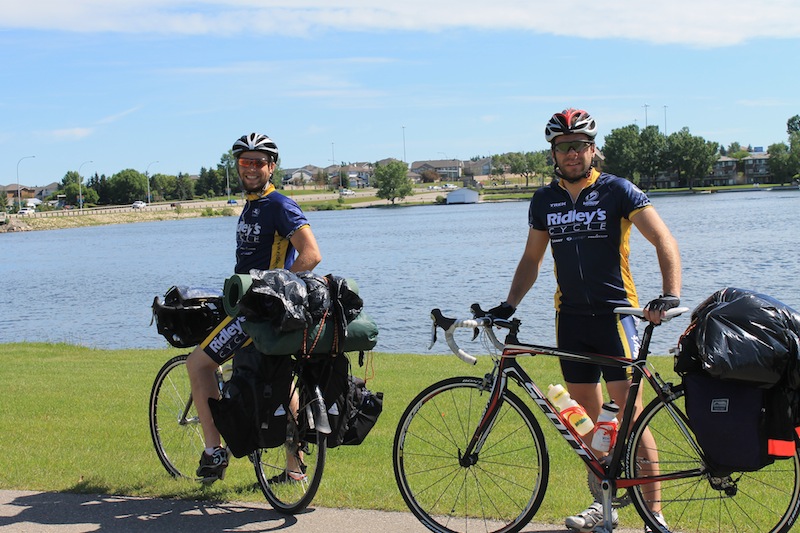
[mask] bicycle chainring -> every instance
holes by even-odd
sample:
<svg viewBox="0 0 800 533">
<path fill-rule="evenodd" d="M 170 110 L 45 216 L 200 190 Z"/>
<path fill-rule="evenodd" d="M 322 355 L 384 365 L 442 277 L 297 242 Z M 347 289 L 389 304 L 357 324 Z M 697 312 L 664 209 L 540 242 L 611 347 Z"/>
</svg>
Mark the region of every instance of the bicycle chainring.
<svg viewBox="0 0 800 533">
<path fill-rule="evenodd" d="M 595 499 L 595 501 L 602 502 L 602 488 L 600 479 L 591 472 L 588 472 L 588 486 L 591 493 Z M 612 499 L 612 507 L 616 509 L 624 507 L 631 503 L 630 495 L 628 493 L 626 489 L 617 489 L 615 496 Z"/>
</svg>

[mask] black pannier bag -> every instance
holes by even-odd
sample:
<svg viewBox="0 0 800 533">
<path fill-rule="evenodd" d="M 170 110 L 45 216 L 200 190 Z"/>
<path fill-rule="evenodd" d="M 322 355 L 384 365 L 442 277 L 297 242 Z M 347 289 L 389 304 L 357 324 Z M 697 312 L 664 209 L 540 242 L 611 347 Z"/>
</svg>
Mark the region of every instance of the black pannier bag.
<svg viewBox="0 0 800 533">
<path fill-rule="evenodd" d="M 796 427 L 800 425 L 798 393 L 800 382 L 800 364 L 798 360 L 798 332 L 800 328 L 800 315 L 784 304 L 770 297 L 743 289 L 727 288 L 715 293 L 699 305 L 692 314 L 692 322 L 680 339 L 675 364 L 675 371 L 682 375 L 686 394 L 686 406 L 691 426 L 709 462 L 719 471 L 756 470 L 771 463 L 774 459 L 794 457 L 796 445 Z"/>
<path fill-rule="evenodd" d="M 306 372 L 311 372 L 311 379 L 320 384 L 332 432 L 327 439 L 327 447 L 332 448 L 342 445 L 357 445 L 362 443 L 377 421 L 382 411 L 383 392 L 374 393 L 368 389 L 364 380 L 351 374 L 349 359 L 344 354 L 322 361 L 315 365 L 306 367 Z"/>
<path fill-rule="evenodd" d="M 153 319 L 156 323 L 158 332 L 174 347 L 183 348 L 192 347 L 202 342 L 225 317 L 222 291 L 212 289 L 182 286 L 172 286 L 165 294 L 163 302 L 157 295 L 152 303 Z"/>
<path fill-rule="evenodd" d="M 263 355 L 251 345 L 236 352 L 233 362 L 233 371 L 231 377 L 224 385 L 221 399 L 208 399 L 214 422 L 234 457 L 242 457 L 251 453 L 258 448 L 271 448 L 285 444 L 289 413 L 289 403 L 292 386 L 292 359 L 284 356 Z"/>
<path fill-rule="evenodd" d="M 712 468 L 719 475 L 726 475 L 733 471 L 755 471 L 773 462 L 769 455 L 766 433 L 765 406 L 765 390 L 755 385 L 739 382 L 721 380 L 700 372 L 684 375 L 685 399 L 686 411 L 697 440 Z"/>
</svg>

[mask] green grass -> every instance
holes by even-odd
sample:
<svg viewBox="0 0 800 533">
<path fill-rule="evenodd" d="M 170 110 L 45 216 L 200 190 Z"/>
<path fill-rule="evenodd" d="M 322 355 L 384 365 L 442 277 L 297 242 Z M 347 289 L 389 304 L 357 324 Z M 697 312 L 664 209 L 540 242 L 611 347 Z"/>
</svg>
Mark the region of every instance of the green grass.
<svg viewBox="0 0 800 533">
<path fill-rule="evenodd" d="M 148 429 L 148 402 L 152 381 L 162 364 L 182 351 L 175 349 L 151 350 L 98 350 L 64 344 L 22 344 L 0 344 L 0 380 L 5 390 L 0 427 L 6 445 L 0 472 L 0 489 L 37 490 L 237 501 L 264 501 L 248 459 L 234 459 L 224 481 L 205 487 L 196 482 L 172 479 L 161 466 L 154 451 Z M 367 383 L 370 390 L 385 392 L 384 411 L 377 425 L 362 446 L 330 449 L 321 487 L 313 503 L 320 506 L 407 511 L 396 487 L 391 464 L 392 445 L 397 421 L 412 398 L 426 386 L 445 377 L 460 375 L 482 375 L 491 369 L 490 359 L 483 356 L 475 367 L 466 365 L 453 356 L 374 353 L 374 378 Z M 542 424 L 551 454 L 551 474 L 549 490 L 536 520 L 556 523 L 589 501 L 584 466 L 530 402 Z M 541 387 L 562 381 L 555 359 L 540 356 L 522 361 Z M 672 358 L 652 358 L 663 376 L 672 376 Z M 631 506 L 622 511 L 623 522 L 640 524 Z M 363 377 L 364 369 L 355 369 Z"/>
</svg>

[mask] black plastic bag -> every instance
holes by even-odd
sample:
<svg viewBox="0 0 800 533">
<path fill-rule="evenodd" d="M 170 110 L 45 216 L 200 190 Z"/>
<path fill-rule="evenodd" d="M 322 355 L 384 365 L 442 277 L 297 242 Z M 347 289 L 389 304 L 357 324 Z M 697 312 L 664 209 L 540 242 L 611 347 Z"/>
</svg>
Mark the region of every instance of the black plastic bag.
<svg viewBox="0 0 800 533">
<path fill-rule="evenodd" d="M 674 370 L 680 373 L 701 370 L 716 378 L 738 380 L 759 385 L 766 388 L 773 386 L 783 379 L 785 385 L 792 389 L 800 389 L 800 314 L 781 302 L 768 296 L 744 289 L 728 288 L 716 292 L 697 307 L 692 315 L 692 322 L 679 341 L 679 349 Z"/>
<path fill-rule="evenodd" d="M 239 302 L 240 313 L 249 321 L 267 321 L 273 324 L 279 331 L 286 332 L 304 329 L 312 323 L 307 311 L 308 299 L 306 284 L 297 274 L 284 269 L 260 270 L 254 270 L 249 271 L 253 281 L 250 288 L 241 298 Z"/>
</svg>

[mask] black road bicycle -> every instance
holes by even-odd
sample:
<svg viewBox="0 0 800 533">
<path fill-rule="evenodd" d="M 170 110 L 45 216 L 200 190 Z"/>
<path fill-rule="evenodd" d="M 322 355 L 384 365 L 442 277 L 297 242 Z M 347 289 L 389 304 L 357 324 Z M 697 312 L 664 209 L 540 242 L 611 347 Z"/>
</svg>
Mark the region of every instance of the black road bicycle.
<svg viewBox="0 0 800 533">
<path fill-rule="evenodd" d="M 631 503 L 653 532 L 789 532 L 800 510 L 800 454 L 753 472 L 715 473 L 707 463 L 687 420 L 682 385 L 665 382 L 646 359 L 654 325 L 646 325 L 637 359 L 567 351 L 551 347 L 521 343 L 518 339 L 520 321 L 495 319 L 474 306 L 472 319 L 445 318 L 438 309 L 432 310 L 434 342 L 437 328 L 443 329 L 449 348 L 465 362 L 474 364 L 476 359 L 458 346 L 453 335 L 458 327 L 480 332 L 493 359 L 493 370 L 483 377 L 454 377 L 432 384 L 413 399 L 399 421 L 393 447 L 393 464 L 397 485 L 411 512 L 432 532 L 517 532 L 534 517 L 544 498 L 549 478 L 550 458 L 542 429 L 528 406 L 509 388 L 512 381 L 535 403 L 589 469 L 590 490 L 604 505 L 604 522 L 595 531 L 611 532 L 611 508 Z M 552 406 L 538 384 L 523 370 L 516 358 L 530 356 L 547 356 L 628 368 L 634 373 L 627 403 L 622 406 L 619 437 L 607 458 L 599 458 Z M 647 386 L 655 396 L 634 421 L 633 416 L 637 392 Z M 666 530 L 655 518 L 652 508 L 661 508 L 670 528 Z M 641 308 L 618 308 L 614 312 L 644 317 Z M 508 330 L 504 343 L 497 340 L 493 328 Z M 687 307 L 667 311 L 667 320 L 688 311 Z"/>
</svg>

